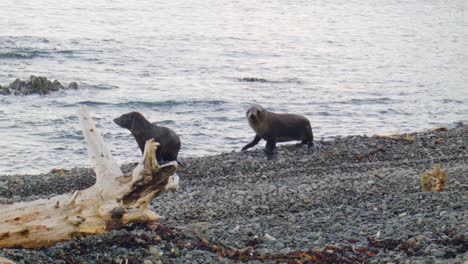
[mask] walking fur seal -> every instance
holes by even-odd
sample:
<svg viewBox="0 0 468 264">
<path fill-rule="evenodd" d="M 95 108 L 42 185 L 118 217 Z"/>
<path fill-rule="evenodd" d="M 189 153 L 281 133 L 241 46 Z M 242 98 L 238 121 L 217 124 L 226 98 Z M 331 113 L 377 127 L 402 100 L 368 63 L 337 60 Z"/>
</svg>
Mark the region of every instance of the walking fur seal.
<svg viewBox="0 0 468 264">
<path fill-rule="evenodd" d="M 252 106 L 247 110 L 246 115 L 249 124 L 256 134 L 252 142 L 249 143 L 242 148 L 242 152 L 258 144 L 261 139 L 267 140 L 265 151 L 268 159 L 272 159 L 277 142 L 284 142 L 296 140 L 301 140 L 301 144 L 308 144 L 309 151 L 315 152 L 316 148 L 313 137 L 312 129 L 309 120 L 304 116 L 293 114 L 279 114 L 268 111 L 258 104 Z"/>
<path fill-rule="evenodd" d="M 156 123 L 150 123 L 140 112 L 129 112 L 113 120 L 116 124 L 131 131 L 142 153 L 143 153 L 146 141 L 152 138 L 161 145 L 157 148 L 156 155 L 158 162 L 177 161 L 177 158 L 181 145 L 179 137 L 174 131 L 166 127 L 157 125 Z"/>
</svg>

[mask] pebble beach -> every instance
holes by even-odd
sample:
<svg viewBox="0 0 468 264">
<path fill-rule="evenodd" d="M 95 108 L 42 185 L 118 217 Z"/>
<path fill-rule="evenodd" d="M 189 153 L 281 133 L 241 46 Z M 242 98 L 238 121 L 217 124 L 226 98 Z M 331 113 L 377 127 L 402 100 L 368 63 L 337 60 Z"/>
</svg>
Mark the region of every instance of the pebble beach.
<svg viewBox="0 0 468 264">
<path fill-rule="evenodd" d="M 152 207 L 163 219 L 153 224 L 136 224 L 101 235 L 78 237 L 74 241 L 59 243 L 49 248 L 35 250 L 16 248 L 0 250 L 0 256 L 21 263 L 240 263 L 466 263 L 468 259 L 468 162 L 468 126 L 458 122 L 451 127 L 406 134 L 391 138 L 382 138 L 366 135 L 341 137 L 328 141 L 318 141 L 319 149 L 315 155 L 308 154 L 306 148 L 293 145 L 279 146 L 275 159 L 268 161 L 260 148 L 246 152 L 234 152 L 211 156 L 182 159 L 186 167 L 179 167 L 180 187 L 178 191 L 164 194 L 153 200 Z M 0 175 L 0 203 L 38 199 L 86 188 L 95 183 L 94 171 L 89 168 L 76 168 L 37 175 Z M 443 192 L 422 192 L 420 185 L 421 174 L 432 169 L 438 163 L 449 178 Z M 135 164 L 124 164 L 122 170 L 129 173 Z"/>
</svg>

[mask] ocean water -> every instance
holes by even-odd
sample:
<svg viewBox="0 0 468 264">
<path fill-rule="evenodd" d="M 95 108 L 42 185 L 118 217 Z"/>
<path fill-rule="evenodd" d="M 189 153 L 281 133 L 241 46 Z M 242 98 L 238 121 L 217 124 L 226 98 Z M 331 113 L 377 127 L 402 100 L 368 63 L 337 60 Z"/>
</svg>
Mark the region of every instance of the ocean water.
<svg viewBox="0 0 468 264">
<path fill-rule="evenodd" d="M 468 2 L 464 0 L 443 1 L 401 0 L 364 1 L 358 0 L 311 1 L 237 0 L 131 1 L 99 0 L 63 1 L 53 0 L 8 0 L 0 2 L 0 85 L 7 85 L 17 78 L 26 79 L 32 74 L 67 83 L 77 81 L 80 90 L 59 92 L 43 96 L 0 96 L 0 174 L 31 173 L 46 172 L 53 168 L 67 168 L 90 165 L 76 112 L 80 105 L 87 105 L 112 152 L 119 162 L 135 162 L 141 154 L 130 133 L 114 124 L 111 119 L 130 111 L 139 111 L 149 119 L 170 127 L 180 134 L 182 142 L 180 157 L 200 156 L 240 150 L 254 136 L 243 115 L 250 103 L 259 103 L 271 111 L 303 114 L 311 120 L 316 139 L 327 139 L 354 134 L 387 134 L 417 131 L 468 119 Z M 258 78 L 254 83 L 242 78 Z"/>
</svg>

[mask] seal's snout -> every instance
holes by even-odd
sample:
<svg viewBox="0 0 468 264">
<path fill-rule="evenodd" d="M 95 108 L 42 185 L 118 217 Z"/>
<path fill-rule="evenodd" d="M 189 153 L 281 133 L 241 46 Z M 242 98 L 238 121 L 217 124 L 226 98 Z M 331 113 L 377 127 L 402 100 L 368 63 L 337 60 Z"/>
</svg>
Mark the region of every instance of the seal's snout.
<svg viewBox="0 0 468 264">
<path fill-rule="evenodd" d="M 113 119 L 113 122 L 119 126 L 123 128 L 127 128 L 126 122 L 124 117 L 123 119 L 122 115 L 121 117 L 120 117 Z"/>
<path fill-rule="evenodd" d="M 121 124 L 120 118 L 117 118 L 113 119 L 113 122 L 120 126 Z"/>
<path fill-rule="evenodd" d="M 257 116 L 254 114 L 250 114 L 248 118 L 250 121 L 255 122 L 257 121 Z"/>
<path fill-rule="evenodd" d="M 251 122 L 255 122 L 257 121 L 257 117 L 255 116 L 256 115 L 250 112 L 247 112 L 246 117 L 247 115 L 247 120 Z"/>
<path fill-rule="evenodd" d="M 252 107 L 246 112 L 246 116 L 249 121 L 254 123 L 259 121 L 260 119 L 260 113 L 256 108 Z"/>
</svg>

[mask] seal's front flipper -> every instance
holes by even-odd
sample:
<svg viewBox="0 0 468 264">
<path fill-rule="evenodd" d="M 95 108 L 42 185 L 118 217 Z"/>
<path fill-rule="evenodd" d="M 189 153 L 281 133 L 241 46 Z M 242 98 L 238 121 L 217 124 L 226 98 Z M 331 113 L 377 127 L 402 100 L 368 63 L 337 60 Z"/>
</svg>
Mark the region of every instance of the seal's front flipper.
<svg viewBox="0 0 468 264">
<path fill-rule="evenodd" d="M 243 147 L 241 151 L 243 152 L 252 147 L 258 144 L 261 139 L 258 135 L 255 135 L 254 139 L 249 143 Z"/>
<path fill-rule="evenodd" d="M 263 151 L 265 152 L 267 159 L 267 160 L 271 160 L 274 159 L 274 153 L 272 152 L 268 152 L 267 150 Z"/>
<path fill-rule="evenodd" d="M 274 151 L 276 147 L 276 141 L 274 140 L 268 140 L 265 149 L 265 153 L 267 157 L 268 160 L 270 160 L 274 158 Z"/>
</svg>

